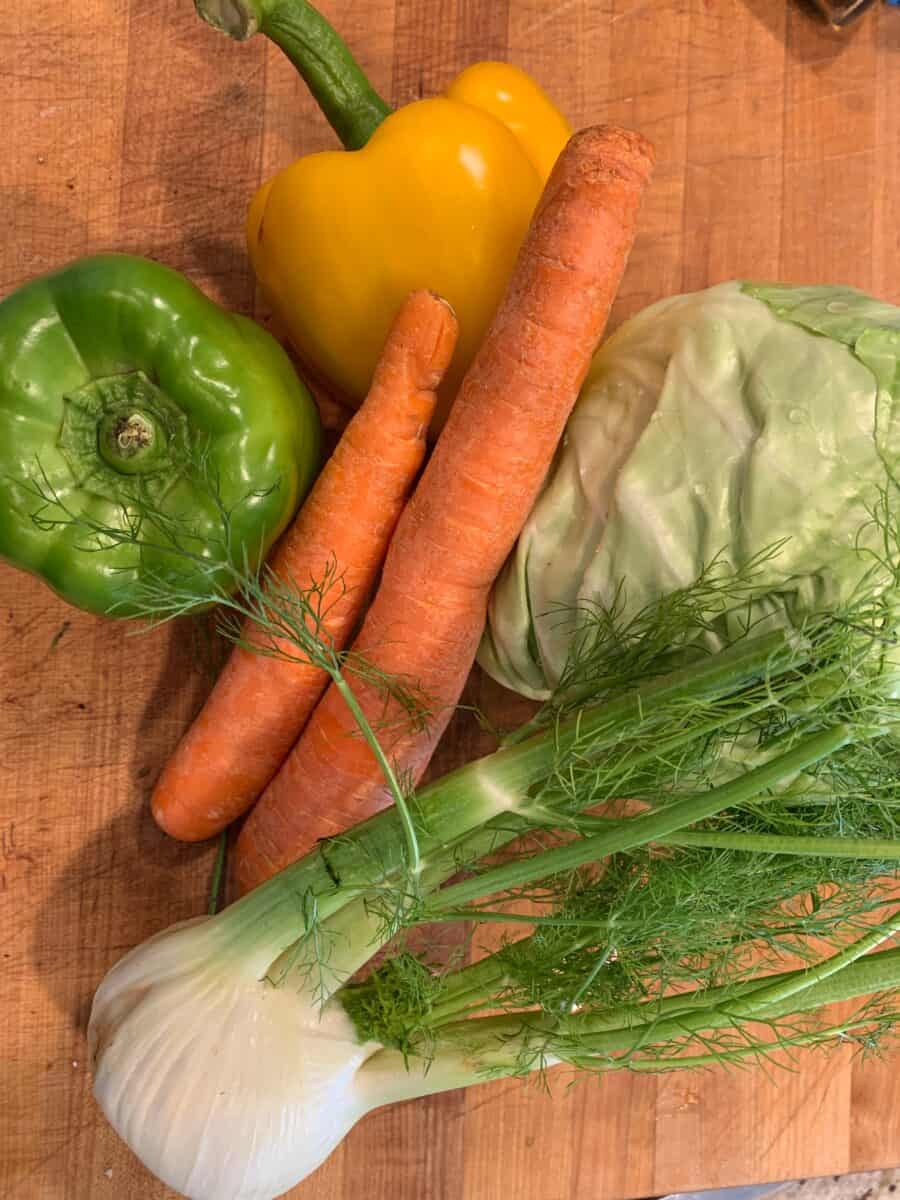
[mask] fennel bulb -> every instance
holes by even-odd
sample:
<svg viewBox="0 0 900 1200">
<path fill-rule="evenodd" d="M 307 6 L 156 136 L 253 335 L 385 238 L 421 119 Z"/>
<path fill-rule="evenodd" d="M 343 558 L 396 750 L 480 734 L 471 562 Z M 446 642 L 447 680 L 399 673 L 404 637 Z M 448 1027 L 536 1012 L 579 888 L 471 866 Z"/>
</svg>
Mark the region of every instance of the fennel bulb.
<svg viewBox="0 0 900 1200">
<path fill-rule="evenodd" d="M 88 1032 L 89 1050 L 95 1073 L 95 1094 L 110 1123 L 156 1176 L 192 1200 L 268 1200 L 283 1193 L 318 1166 L 371 1104 L 357 1081 L 358 1070 L 378 1046 L 361 1043 L 341 1004 L 333 1002 L 321 1008 L 309 997 L 259 978 L 218 936 L 215 917 L 174 927 L 136 948 L 112 968 L 95 995 Z"/>
<path fill-rule="evenodd" d="M 220 914 L 177 924 L 132 950 L 109 971 L 95 994 L 87 1032 L 95 1097 L 113 1128 L 156 1176 L 191 1200 L 273 1200 L 315 1171 L 364 1114 L 382 1105 L 480 1081 L 487 1058 L 471 1062 L 465 1050 L 449 1050 L 435 1066 L 426 1057 L 408 1065 L 374 1039 L 362 1036 L 338 995 L 327 995 L 360 955 L 359 941 L 369 950 L 372 930 L 359 906 L 351 903 L 318 931 L 339 948 L 332 971 L 299 955 L 287 968 L 264 968 L 281 936 L 272 941 L 272 911 L 262 890 Z M 297 901 L 288 893 L 275 908 L 277 917 L 296 929 Z"/>
</svg>

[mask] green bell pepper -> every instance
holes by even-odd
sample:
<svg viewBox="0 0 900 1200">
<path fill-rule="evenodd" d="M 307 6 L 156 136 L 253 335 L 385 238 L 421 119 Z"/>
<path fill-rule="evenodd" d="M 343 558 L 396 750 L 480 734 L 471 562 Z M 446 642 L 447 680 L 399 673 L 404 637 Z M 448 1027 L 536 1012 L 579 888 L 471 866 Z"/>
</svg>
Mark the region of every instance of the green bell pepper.
<svg viewBox="0 0 900 1200">
<path fill-rule="evenodd" d="M 96 613 L 134 614 L 128 591 L 151 575 L 190 595 L 215 560 L 258 563 L 287 524 L 314 477 L 319 462 L 319 425 L 315 405 L 278 343 L 250 319 L 224 312 L 181 275 L 154 262 L 122 254 L 87 258 L 31 282 L 0 302 L 0 557 L 39 576 L 70 603 Z M 220 572 L 222 586 L 229 587 L 229 571 Z"/>
</svg>

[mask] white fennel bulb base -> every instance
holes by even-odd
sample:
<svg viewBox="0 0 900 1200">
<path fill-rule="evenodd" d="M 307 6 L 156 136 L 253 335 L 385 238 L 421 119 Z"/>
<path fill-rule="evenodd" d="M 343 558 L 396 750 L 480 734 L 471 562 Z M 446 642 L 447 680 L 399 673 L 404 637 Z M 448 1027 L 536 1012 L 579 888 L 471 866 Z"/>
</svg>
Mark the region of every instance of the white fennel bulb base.
<svg viewBox="0 0 900 1200">
<path fill-rule="evenodd" d="M 115 1130 L 154 1174 L 191 1200 L 272 1200 L 295 1185 L 323 1161 L 373 1103 L 354 1085 L 359 1068 L 379 1047 L 377 1043 L 362 1044 L 339 1001 L 320 1006 L 291 986 L 278 987 L 254 977 L 236 951 L 224 948 L 214 920 L 204 919 L 172 928 L 130 952 L 105 977 L 94 998 L 88 1034 L 96 1099 Z"/>
</svg>

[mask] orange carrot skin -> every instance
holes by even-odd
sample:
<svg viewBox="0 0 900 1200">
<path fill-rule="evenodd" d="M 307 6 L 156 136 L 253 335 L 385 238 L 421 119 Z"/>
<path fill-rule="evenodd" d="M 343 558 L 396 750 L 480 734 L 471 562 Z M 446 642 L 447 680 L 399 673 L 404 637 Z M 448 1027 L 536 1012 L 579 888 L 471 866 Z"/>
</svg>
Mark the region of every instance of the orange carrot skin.
<svg viewBox="0 0 900 1200">
<path fill-rule="evenodd" d="M 330 567 L 336 580 L 324 601 L 328 608 L 322 629 L 338 650 L 351 638 L 375 583 L 389 540 L 425 455 L 427 429 L 435 406 L 436 390 L 456 346 L 457 322 L 448 304 L 432 293 L 422 290 L 409 297 L 395 319 L 365 403 L 353 417 L 294 522 L 278 544 L 270 563 L 276 577 L 293 580 L 301 591 L 322 580 Z M 281 766 L 327 684 L 327 674 L 310 665 L 264 656 L 236 646 L 204 706 L 165 767 L 150 801 L 155 819 L 166 832 L 182 840 L 195 841 L 214 836 L 249 807 Z M 242 635 L 252 644 L 266 643 L 258 628 L 247 622 Z M 297 655 L 295 646 L 275 643 L 285 653 Z"/>
<path fill-rule="evenodd" d="M 563 153 L 547 185 L 502 304 L 465 379 L 431 459 L 400 520 L 389 549 L 379 589 L 353 647 L 386 673 L 412 677 L 433 704 L 427 732 L 414 731 L 372 685 L 354 680 L 353 688 L 369 721 L 399 723 L 398 733 L 381 741 L 400 769 L 418 780 L 450 718 L 475 657 L 484 624 L 489 591 L 534 502 L 602 334 L 634 239 L 640 200 L 652 168 L 652 149 L 641 136 L 606 126 L 577 133 Z M 237 843 L 235 874 L 239 891 L 246 892 L 304 853 L 318 839 L 335 833 L 385 807 L 390 798 L 373 754 L 355 732 L 352 716 L 334 687 L 327 691 L 293 751 L 246 822 Z"/>
</svg>

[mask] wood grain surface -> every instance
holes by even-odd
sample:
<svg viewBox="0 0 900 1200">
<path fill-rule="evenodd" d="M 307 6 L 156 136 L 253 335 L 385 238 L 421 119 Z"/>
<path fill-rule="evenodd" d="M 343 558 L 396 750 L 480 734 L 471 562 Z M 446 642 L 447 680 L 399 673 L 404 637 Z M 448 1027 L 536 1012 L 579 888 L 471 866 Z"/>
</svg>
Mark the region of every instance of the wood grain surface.
<svg viewBox="0 0 900 1200">
<path fill-rule="evenodd" d="M 615 319 L 661 296 L 741 275 L 854 284 L 900 302 L 900 13 L 879 6 L 851 30 L 837 35 L 787 0 L 325 0 L 324 10 L 342 29 L 378 88 L 399 104 L 441 89 L 458 68 L 483 57 L 509 58 L 536 74 L 577 124 L 607 119 L 635 126 L 656 142 L 660 161 Z M 204 905 L 212 866 L 209 848 L 177 846 L 158 833 L 146 810 L 149 785 L 209 686 L 218 656 L 203 622 L 145 635 L 67 608 L 35 580 L 0 566 L 0 1195 L 6 1200 L 156 1200 L 173 1195 L 149 1176 L 105 1125 L 92 1101 L 83 1036 L 92 992 L 107 968 L 131 945 Z M 0 28 L 0 105 L 5 127 L 0 179 L 0 295 L 32 276 L 92 250 L 117 249 L 146 253 L 185 271 L 221 303 L 261 315 L 241 240 L 246 201 L 258 182 L 296 156 L 334 143 L 285 61 L 260 39 L 238 47 L 200 24 L 189 0 L 30 0 L 6 6 Z M 303 1200 L 601 1200 L 900 1163 L 900 1077 L 895 1062 L 862 1064 L 840 1054 L 803 1058 L 793 1072 L 712 1072 L 698 1077 L 610 1078 L 549 1097 L 514 1081 L 397 1107 L 368 1117 L 324 1167 L 292 1195 Z M 485 744 L 473 721 L 459 719 L 439 753 L 441 767 L 460 761 Z M 495 712 L 513 702 L 476 676 L 469 693 Z"/>
</svg>

